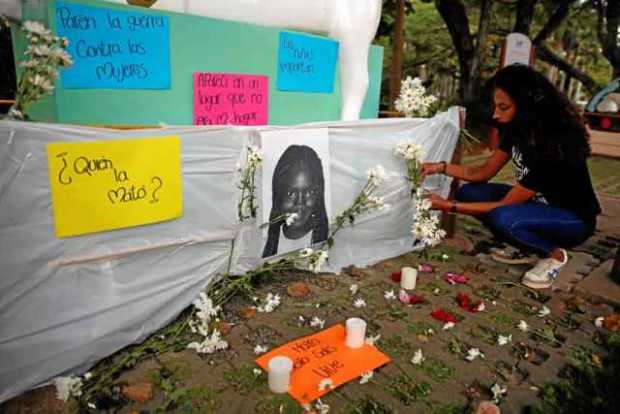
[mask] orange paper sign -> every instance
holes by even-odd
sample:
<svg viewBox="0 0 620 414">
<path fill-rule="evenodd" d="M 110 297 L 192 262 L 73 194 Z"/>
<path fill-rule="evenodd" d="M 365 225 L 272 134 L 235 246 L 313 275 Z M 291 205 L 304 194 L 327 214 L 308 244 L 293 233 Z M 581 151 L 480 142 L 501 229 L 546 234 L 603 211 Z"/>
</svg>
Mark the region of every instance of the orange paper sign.
<svg viewBox="0 0 620 414">
<path fill-rule="evenodd" d="M 376 347 L 366 344 L 358 349 L 350 349 L 345 344 L 346 331 L 344 325 L 336 325 L 316 334 L 298 339 L 280 347 L 256 359 L 256 363 L 266 371 L 269 360 L 276 356 L 285 356 L 290 358 L 294 364 L 289 391 L 290 395 L 303 405 L 311 402 L 329 391 L 329 388 L 319 392 L 319 383 L 325 379 L 331 379 L 334 388 L 358 377 L 363 373 L 376 369 L 390 361 L 389 357 L 382 353 Z"/>
</svg>

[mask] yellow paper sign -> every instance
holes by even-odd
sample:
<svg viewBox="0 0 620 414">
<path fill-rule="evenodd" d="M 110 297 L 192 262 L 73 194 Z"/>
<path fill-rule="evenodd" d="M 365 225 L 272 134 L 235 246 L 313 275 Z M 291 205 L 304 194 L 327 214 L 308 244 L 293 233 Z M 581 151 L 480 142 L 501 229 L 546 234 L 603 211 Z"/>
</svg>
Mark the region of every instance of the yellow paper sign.
<svg viewBox="0 0 620 414">
<path fill-rule="evenodd" d="M 350 349 L 345 345 L 346 331 L 344 325 L 335 325 L 329 328 L 310 336 L 300 338 L 277 348 L 261 356 L 254 361 L 267 372 L 269 360 L 276 356 L 285 356 L 293 360 L 293 370 L 290 381 L 289 394 L 303 405 L 309 403 L 330 391 L 330 387 L 319 389 L 320 382 L 327 379 L 332 380 L 333 388 L 358 377 L 363 373 L 373 370 L 389 362 L 390 358 L 371 345 L 366 344 L 358 349 Z"/>
<path fill-rule="evenodd" d="M 82 143 L 52 143 L 47 145 L 48 164 L 56 235 L 60 237 L 73 236 L 158 222 L 180 217 L 182 213 L 182 197 L 180 151 L 180 140 L 178 136 L 169 136 L 124 140 L 102 141 Z"/>
</svg>

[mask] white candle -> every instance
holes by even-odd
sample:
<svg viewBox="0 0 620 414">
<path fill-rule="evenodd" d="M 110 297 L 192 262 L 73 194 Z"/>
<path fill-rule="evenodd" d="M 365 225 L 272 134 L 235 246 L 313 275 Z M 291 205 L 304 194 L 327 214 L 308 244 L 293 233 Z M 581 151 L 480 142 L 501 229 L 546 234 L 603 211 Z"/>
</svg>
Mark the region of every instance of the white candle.
<svg viewBox="0 0 620 414">
<path fill-rule="evenodd" d="M 288 391 L 290 380 L 290 375 L 294 364 L 290 358 L 282 356 L 277 356 L 269 360 L 268 365 L 268 384 L 271 391 L 275 393 L 285 393 Z"/>
<path fill-rule="evenodd" d="M 365 342 L 366 330 L 367 325 L 365 321 L 359 318 L 349 318 L 346 322 L 346 346 L 354 349 L 359 348 L 363 346 Z"/>
<path fill-rule="evenodd" d="M 408 290 L 412 290 L 416 288 L 417 274 L 418 273 L 416 269 L 411 267 L 403 267 L 401 270 L 401 288 Z"/>
</svg>

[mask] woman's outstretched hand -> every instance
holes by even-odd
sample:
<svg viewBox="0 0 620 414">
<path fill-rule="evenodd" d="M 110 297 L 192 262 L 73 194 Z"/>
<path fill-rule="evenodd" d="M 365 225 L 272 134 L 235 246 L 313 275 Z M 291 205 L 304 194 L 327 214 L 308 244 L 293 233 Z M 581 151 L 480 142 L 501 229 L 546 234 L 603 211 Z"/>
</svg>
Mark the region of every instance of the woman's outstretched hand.
<svg viewBox="0 0 620 414">
<path fill-rule="evenodd" d="M 428 197 L 429 202 L 430 200 L 432 206 L 431 209 L 434 210 L 448 211 L 450 210 L 452 206 L 452 202 L 451 202 L 440 196 L 434 193 L 429 193 L 427 197 Z"/>
<path fill-rule="evenodd" d="M 435 163 L 437 162 L 432 162 L 428 163 L 422 163 L 421 168 L 421 172 L 423 177 L 440 173 L 444 173 L 445 169 L 445 163 L 441 162 Z"/>
</svg>

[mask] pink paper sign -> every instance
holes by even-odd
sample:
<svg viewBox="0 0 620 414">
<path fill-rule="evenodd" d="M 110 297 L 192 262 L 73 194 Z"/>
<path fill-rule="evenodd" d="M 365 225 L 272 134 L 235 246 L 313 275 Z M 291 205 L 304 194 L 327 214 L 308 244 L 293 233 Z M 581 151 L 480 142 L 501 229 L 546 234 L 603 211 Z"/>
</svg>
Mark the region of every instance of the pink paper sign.
<svg viewBox="0 0 620 414">
<path fill-rule="evenodd" d="M 194 125 L 266 125 L 268 121 L 268 76 L 203 72 L 197 72 L 193 74 L 194 82 Z"/>
</svg>

